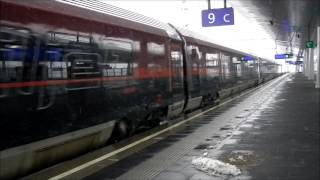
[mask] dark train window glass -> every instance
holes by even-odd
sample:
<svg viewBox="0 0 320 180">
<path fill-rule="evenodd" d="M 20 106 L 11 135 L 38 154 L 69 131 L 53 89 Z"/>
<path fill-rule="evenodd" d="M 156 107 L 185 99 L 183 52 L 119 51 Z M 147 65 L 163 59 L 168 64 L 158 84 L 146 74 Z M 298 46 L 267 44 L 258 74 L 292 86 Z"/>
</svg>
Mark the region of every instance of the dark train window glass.
<svg viewBox="0 0 320 180">
<path fill-rule="evenodd" d="M 69 72 L 72 79 L 89 78 L 96 77 L 100 77 L 101 73 L 98 62 L 100 62 L 101 58 L 100 54 L 96 53 L 73 52 L 65 55 L 64 58 L 69 62 L 70 62 Z"/>
<path fill-rule="evenodd" d="M 22 61 L 27 60 L 28 56 L 31 61 L 31 54 L 29 49 L 28 51 L 28 42 L 30 38 L 30 33 L 28 30 L 11 27 L 9 27 L 1 25 L 0 32 L 0 60 L 7 61 Z"/>
<path fill-rule="evenodd" d="M 102 45 L 104 50 L 104 57 L 100 65 L 101 70 L 102 68 L 103 76 L 113 77 L 116 76 L 127 76 L 132 75 L 133 69 L 133 46 L 131 42 L 110 39 L 106 39 L 102 41 Z"/>
<path fill-rule="evenodd" d="M 45 52 L 45 56 L 44 60 L 52 62 L 53 61 L 62 61 L 63 53 L 63 48 L 57 47 L 47 47 L 46 51 Z"/>
<path fill-rule="evenodd" d="M 17 27 L 12 27 L 6 26 L 1 24 L 0 33 L 0 82 L 5 82 L 20 81 L 24 79 L 30 79 L 30 73 L 27 73 L 29 67 L 24 63 L 31 62 L 33 58 L 33 53 L 32 49 L 30 45 L 30 31 L 26 29 Z"/>
</svg>

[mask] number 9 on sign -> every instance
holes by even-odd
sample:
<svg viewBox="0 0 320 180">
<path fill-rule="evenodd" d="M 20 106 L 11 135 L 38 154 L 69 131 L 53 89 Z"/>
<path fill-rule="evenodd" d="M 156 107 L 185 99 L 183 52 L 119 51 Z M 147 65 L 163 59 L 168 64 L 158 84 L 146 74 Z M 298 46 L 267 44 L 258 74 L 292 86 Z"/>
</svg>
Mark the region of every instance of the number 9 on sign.
<svg viewBox="0 0 320 180">
<path fill-rule="evenodd" d="M 215 17 L 214 13 L 209 13 L 208 15 L 209 23 L 211 24 L 215 22 Z"/>
</svg>

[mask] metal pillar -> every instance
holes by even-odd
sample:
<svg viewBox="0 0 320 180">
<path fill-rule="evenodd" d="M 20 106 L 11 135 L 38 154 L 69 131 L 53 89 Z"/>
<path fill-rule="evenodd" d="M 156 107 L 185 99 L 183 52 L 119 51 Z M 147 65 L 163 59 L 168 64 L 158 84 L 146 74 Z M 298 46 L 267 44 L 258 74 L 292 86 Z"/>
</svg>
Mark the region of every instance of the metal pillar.
<svg viewBox="0 0 320 180">
<path fill-rule="evenodd" d="M 303 64 L 304 68 L 303 66 L 303 72 L 306 77 L 308 74 L 308 62 L 309 56 L 308 49 L 305 49 L 304 54 Z"/>
<path fill-rule="evenodd" d="M 320 88 L 320 26 L 318 26 L 317 29 L 317 71 L 315 85 L 316 88 Z"/>
<path fill-rule="evenodd" d="M 309 65 L 308 72 L 309 72 L 308 74 L 308 78 L 309 80 L 313 80 L 314 78 L 314 49 L 312 48 L 307 49 L 309 50 L 309 62 L 308 60 Z"/>
</svg>

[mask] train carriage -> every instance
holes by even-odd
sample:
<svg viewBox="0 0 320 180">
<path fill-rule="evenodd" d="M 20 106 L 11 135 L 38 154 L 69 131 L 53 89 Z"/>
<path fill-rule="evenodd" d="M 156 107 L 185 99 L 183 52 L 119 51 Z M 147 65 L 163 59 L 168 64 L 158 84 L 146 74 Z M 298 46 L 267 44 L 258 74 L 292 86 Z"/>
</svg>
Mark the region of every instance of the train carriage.
<svg viewBox="0 0 320 180">
<path fill-rule="evenodd" d="M 2 127 L 7 127 L 2 131 L 4 140 L 10 135 L 14 139 L 22 139 L 16 136 L 26 136 L 25 140 L 21 142 L 10 141 L 4 144 L 4 148 L 53 136 L 113 120 L 120 120 L 126 128 L 134 128 L 147 119 L 159 119 L 166 115 L 174 116 L 182 112 L 181 105 L 184 101 L 183 90 L 183 71 L 181 41 L 178 36 L 169 36 L 165 29 L 171 27 L 163 25 L 162 29 L 143 24 L 137 25 L 127 20 L 99 13 L 92 14 L 88 10 L 52 1 L 36 2 L 31 3 L 22 1 L 10 2 L 5 0 L 1 7 L 1 38 L 2 42 L 1 59 L 2 63 L 1 74 L 1 103 Z M 169 104 L 173 111 L 167 114 Z M 126 134 L 130 132 L 119 132 Z M 126 118 L 130 117 L 130 121 Z"/>
<path fill-rule="evenodd" d="M 118 140 L 131 135 L 141 127 L 145 126 L 152 127 L 157 126 L 162 121 L 167 121 L 241 91 L 277 76 L 278 66 L 264 59 L 211 43 L 207 39 L 186 30 L 140 15 L 96 1 L 66 0 L 36 1 L 11 0 L 1 0 L 0 13 L 0 131 L 0 148 L 2 155 L 0 163 L 14 159 L 22 164 L 9 165 L 3 176 L 10 177 L 19 169 L 24 169 L 25 172 L 61 160 L 104 144 L 112 137 Z M 48 162 L 44 158 L 34 159 L 32 157 L 45 157 L 52 154 L 52 161 Z M 26 164 L 23 160 L 28 153 L 31 157 L 30 164 Z M 242 59 L 248 56 L 252 58 L 248 61 Z"/>
</svg>

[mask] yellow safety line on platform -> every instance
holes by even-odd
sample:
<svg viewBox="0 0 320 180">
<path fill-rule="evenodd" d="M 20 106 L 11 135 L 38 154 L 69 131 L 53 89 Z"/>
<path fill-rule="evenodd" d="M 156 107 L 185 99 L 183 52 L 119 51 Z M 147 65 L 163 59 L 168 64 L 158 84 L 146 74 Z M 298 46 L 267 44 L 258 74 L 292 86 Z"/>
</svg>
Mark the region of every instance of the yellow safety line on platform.
<svg viewBox="0 0 320 180">
<path fill-rule="evenodd" d="M 196 118 L 206 113 L 234 100 L 235 99 L 247 94 L 255 90 L 257 90 L 257 88 L 262 88 L 259 90 L 263 90 L 267 88 L 273 84 L 273 83 L 270 82 L 270 84 L 266 84 L 264 88 L 259 87 L 259 86 L 253 89 L 249 90 L 238 96 L 228 100 L 220 104 L 202 112 L 196 115 L 178 123 L 171 126 L 158 132 L 139 140 L 130 144 L 119 149 L 99 157 L 86 163 L 76 167 L 58 175 L 51 178 L 48 180 L 58 180 L 77 172 L 90 166 L 102 161 L 119 153 L 135 146 L 141 143 L 151 139 L 174 128 L 179 126 Z M 276 81 L 274 81 L 274 83 L 286 77 L 288 74 L 281 78 Z"/>
</svg>

